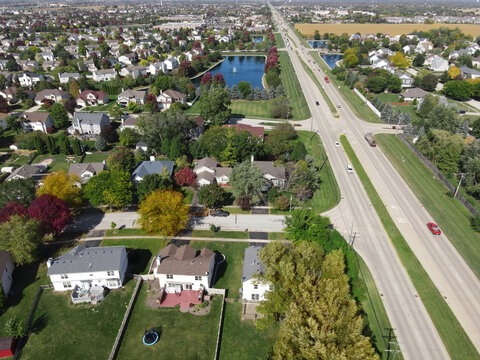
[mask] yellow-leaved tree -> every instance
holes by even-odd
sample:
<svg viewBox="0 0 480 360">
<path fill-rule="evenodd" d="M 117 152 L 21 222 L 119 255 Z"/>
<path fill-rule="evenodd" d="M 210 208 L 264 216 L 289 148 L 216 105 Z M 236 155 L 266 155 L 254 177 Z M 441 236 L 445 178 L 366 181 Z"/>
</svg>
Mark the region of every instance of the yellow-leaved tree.
<svg viewBox="0 0 480 360">
<path fill-rule="evenodd" d="M 144 201 L 140 204 L 138 212 L 140 213 L 139 223 L 142 229 L 149 233 L 159 233 L 165 236 L 174 236 L 186 227 L 188 220 L 188 207 L 183 202 L 183 196 L 181 192 L 170 190 L 155 190 L 146 197 Z"/>
<path fill-rule="evenodd" d="M 450 79 L 454 80 L 460 78 L 460 73 L 461 75 L 460 69 L 456 66 L 451 66 L 448 72 Z"/>
<path fill-rule="evenodd" d="M 411 60 L 406 57 L 405 56 L 402 52 L 396 52 L 395 55 L 391 56 L 389 59 L 396 67 L 404 69 L 410 66 L 411 62 Z"/>
<path fill-rule="evenodd" d="M 38 196 L 45 194 L 49 194 L 57 197 L 62 200 L 71 208 L 77 208 L 81 206 L 83 201 L 82 198 L 82 191 L 80 179 L 77 175 L 71 174 L 67 174 L 65 171 L 61 170 L 50 174 L 43 179 L 43 184 L 37 189 L 36 194 Z"/>
</svg>

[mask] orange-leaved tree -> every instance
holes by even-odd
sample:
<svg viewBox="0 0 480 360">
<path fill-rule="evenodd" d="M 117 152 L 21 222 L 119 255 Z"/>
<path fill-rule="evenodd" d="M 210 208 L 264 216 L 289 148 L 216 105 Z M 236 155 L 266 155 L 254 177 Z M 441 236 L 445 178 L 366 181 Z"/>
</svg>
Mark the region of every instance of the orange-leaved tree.
<svg viewBox="0 0 480 360">
<path fill-rule="evenodd" d="M 149 233 L 159 233 L 165 236 L 174 236 L 186 227 L 188 220 L 188 207 L 183 202 L 183 196 L 181 192 L 170 190 L 156 190 L 149 194 L 140 205 L 138 211 L 140 215 L 139 222 L 142 229 Z"/>
</svg>

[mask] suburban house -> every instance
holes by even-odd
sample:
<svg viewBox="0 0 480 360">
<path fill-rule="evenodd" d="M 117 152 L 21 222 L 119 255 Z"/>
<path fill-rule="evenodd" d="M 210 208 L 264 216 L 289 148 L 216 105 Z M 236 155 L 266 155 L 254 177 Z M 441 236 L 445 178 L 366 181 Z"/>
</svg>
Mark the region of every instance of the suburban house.
<svg viewBox="0 0 480 360">
<path fill-rule="evenodd" d="M 105 92 L 101 91 L 89 90 L 83 90 L 76 98 L 77 105 L 82 106 L 94 106 L 106 104 L 108 103 L 108 96 Z"/>
<path fill-rule="evenodd" d="M 120 288 L 124 282 L 128 263 L 126 246 L 91 247 L 87 248 L 82 244 L 75 247 L 66 253 L 56 258 L 51 258 L 47 260 L 47 275 L 49 276 L 55 291 L 65 291 L 74 289 L 77 285 L 80 289 L 89 289 L 94 286 L 106 287 L 110 289 Z"/>
<path fill-rule="evenodd" d="M 124 91 L 118 95 L 117 103 L 122 106 L 126 106 L 131 102 L 133 102 L 139 105 L 144 105 L 147 97 L 147 93 L 146 91 L 136 90 L 128 90 Z"/>
<path fill-rule="evenodd" d="M 35 96 L 35 103 L 38 105 L 42 105 L 44 100 L 47 100 L 55 102 L 61 102 L 70 98 L 70 96 L 68 92 L 62 90 L 56 89 L 45 89 L 41 91 Z"/>
<path fill-rule="evenodd" d="M 259 276 L 263 274 L 265 270 L 263 265 L 259 259 L 258 254 L 262 248 L 261 246 L 255 246 L 253 245 L 246 248 L 244 252 L 244 256 L 242 276 L 242 298 L 247 301 L 261 301 L 265 300 L 265 293 L 271 289 L 271 284 L 261 280 Z"/>
<path fill-rule="evenodd" d="M 131 65 L 135 63 L 136 61 L 136 57 L 137 57 L 135 53 L 128 53 L 130 54 L 125 54 L 118 57 L 118 61 L 123 64 L 126 65 Z"/>
<path fill-rule="evenodd" d="M 0 91 L 0 96 L 7 100 L 8 102 L 12 104 L 17 102 L 16 95 L 17 88 L 14 86 L 12 86 Z"/>
<path fill-rule="evenodd" d="M 40 131 L 47 133 L 52 130 L 54 125 L 53 120 L 48 112 L 24 112 L 22 115 L 23 119 L 22 123 L 22 127 L 25 132 Z"/>
<path fill-rule="evenodd" d="M 429 69 L 430 70 L 436 72 L 441 72 L 446 71 L 449 69 L 449 65 L 448 61 L 442 58 L 441 56 L 436 55 L 430 59 L 429 60 L 429 64 L 427 64 Z"/>
<path fill-rule="evenodd" d="M 72 121 L 72 126 L 67 129 L 70 134 L 76 134 L 74 133 L 82 134 L 99 135 L 103 127 L 110 125 L 110 121 L 108 116 L 102 112 L 89 113 L 83 112 L 79 112 L 74 114 Z"/>
<path fill-rule="evenodd" d="M 22 87 L 29 87 L 36 84 L 36 83 L 45 79 L 43 75 L 42 74 L 30 73 L 23 73 L 22 75 L 18 77 L 18 81 Z"/>
<path fill-rule="evenodd" d="M 197 182 L 199 186 L 209 185 L 215 182 L 220 185 L 227 185 L 230 179 L 230 174 L 233 168 L 223 167 L 218 167 L 219 163 L 213 158 L 206 157 L 196 162 L 195 166 L 193 170 L 197 177 Z"/>
<path fill-rule="evenodd" d="M 212 279 L 215 263 L 215 253 L 207 248 L 201 250 L 197 250 L 187 245 L 179 247 L 174 244 L 170 244 L 160 250 L 154 264 L 154 277 L 158 279 L 160 287 L 167 293 L 180 293 L 185 290 L 201 291 L 208 290 L 212 285 Z"/>
<path fill-rule="evenodd" d="M 155 75 L 161 72 L 165 73 L 167 69 L 165 64 L 162 62 L 157 62 L 150 64 L 147 68 L 147 72 L 152 75 Z"/>
<path fill-rule="evenodd" d="M 86 183 L 92 177 L 96 175 L 105 169 L 105 162 L 95 162 L 93 163 L 81 163 L 71 164 L 69 170 L 68 174 L 72 174 L 77 175 L 80 179 L 82 183 Z"/>
<path fill-rule="evenodd" d="M 141 182 L 145 176 L 152 174 L 161 174 L 166 173 L 170 177 L 172 176 L 174 164 L 174 161 L 159 161 L 151 160 L 149 161 L 142 161 L 138 167 L 134 171 L 132 174 L 132 178 L 135 183 Z"/>
<path fill-rule="evenodd" d="M 463 78 L 468 78 L 475 79 L 480 78 L 480 73 L 478 70 L 469 68 L 465 66 L 463 66 L 459 68 Z"/>
<path fill-rule="evenodd" d="M 252 137 L 256 136 L 262 139 L 263 142 L 264 136 L 264 127 L 257 127 L 246 124 L 241 124 L 235 123 L 237 124 L 226 124 L 222 126 L 224 127 L 231 128 L 235 128 L 239 131 L 245 131 L 249 132 Z M 412 81 L 413 83 L 413 78 Z"/>
<path fill-rule="evenodd" d="M 78 73 L 69 73 L 66 72 L 58 74 L 60 84 L 66 84 L 71 79 L 77 80 L 80 79 L 80 74 Z"/>
<path fill-rule="evenodd" d="M 132 76 L 135 80 L 138 76 L 145 75 L 147 75 L 147 68 L 144 66 L 138 66 L 130 65 L 120 70 L 119 73 L 120 76 L 124 77 L 128 75 Z"/>
<path fill-rule="evenodd" d="M 394 74 L 398 77 L 399 77 L 402 83 L 401 87 L 404 88 L 412 87 L 413 85 L 414 79 L 409 75 L 403 72 L 399 71 L 398 71 Z"/>
<path fill-rule="evenodd" d="M 423 100 L 424 96 L 428 94 L 429 93 L 420 88 L 416 87 L 408 89 L 400 94 L 404 101 L 412 101 L 417 100 L 417 102 L 421 102 Z"/>
<path fill-rule="evenodd" d="M 478 67 L 480 67 L 480 57 L 473 57 L 472 60 L 472 65 Z"/>
<path fill-rule="evenodd" d="M 102 69 L 100 70 L 95 70 L 91 73 L 93 73 L 93 77 L 92 77 L 95 82 L 106 81 L 114 80 L 117 75 L 116 71 L 113 69 Z"/>
<path fill-rule="evenodd" d="M 7 177 L 5 181 L 9 181 L 17 179 L 24 179 L 33 178 L 38 180 L 46 170 L 47 166 L 43 164 L 35 164 L 33 165 L 25 164 L 16 169 Z"/>
<path fill-rule="evenodd" d="M 129 128 L 138 131 L 138 127 L 136 124 L 136 123 L 138 119 L 139 118 L 129 117 L 127 119 L 123 119 L 122 117 L 122 123 L 119 127 L 119 130 L 122 131 L 127 128 Z"/>
<path fill-rule="evenodd" d="M 262 172 L 264 176 L 269 182 L 269 184 L 275 186 L 279 187 L 283 189 L 286 183 L 286 176 L 284 167 L 278 167 L 273 165 L 275 164 L 271 161 L 252 161 L 253 164 L 259 168 Z"/>
<path fill-rule="evenodd" d="M 174 57 L 169 57 L 163 61 L 165 65 L 167 70 L 173 70 L 177 68 L 178 66 L 178 60 Z"/>
<path fill-rule="evenodd" d="M 186 95 L 180 92 L 173 90 L 164 90 L 157 98 L 157 104 L 158 102 L 160 108 L 166 109 L 170 108 L 171 105 L 176 102 L 180 102 L 181 104 L 185 104 L 186 102 Z"/>
<path fill-rule="evenodd" d="M 0 276 L 1 284 L 4 294 L 8 297 L 11 287 L 13 281 L 13 277 L 14 265 L 9 251 L 0 250 Z"/>
</svg>

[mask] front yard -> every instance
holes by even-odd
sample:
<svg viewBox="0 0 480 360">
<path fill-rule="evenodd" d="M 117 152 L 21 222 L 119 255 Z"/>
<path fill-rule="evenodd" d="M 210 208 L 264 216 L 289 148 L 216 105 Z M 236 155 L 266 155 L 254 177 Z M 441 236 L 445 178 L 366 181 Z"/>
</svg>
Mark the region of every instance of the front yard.
<svg viewBox="0 0 480 360">
<path fill-rule="evenodd" d="M 140 290 L 118 353 L 117 359 L 156 359 L 160 358 L 167 359 L 213 359 L 215 351 L 221 306 L 221 295 L 213 296 L 210 314 L 200 316 L 189 313 L 181 313 L 178 308 L 162 309 L 153 309 L 146 304 L 149 287 L 149 283 L 143 283 Z M 152 346 L 145 346 L 142 342 L 144 331 L 153 327 L 161 329 L 159 342 Z M 107 358 L 105 357 L 89 357 L 93 358 Z"/>
</svg>

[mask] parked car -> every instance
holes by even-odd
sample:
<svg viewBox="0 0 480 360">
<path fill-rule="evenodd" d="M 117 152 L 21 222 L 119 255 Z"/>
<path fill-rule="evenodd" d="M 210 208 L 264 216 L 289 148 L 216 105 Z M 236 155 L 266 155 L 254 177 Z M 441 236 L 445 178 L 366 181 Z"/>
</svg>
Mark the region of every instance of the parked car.
<svg viewBox="0 0 480 360">
<path fill-rule="evenodd" d="M 216 217 L 226 217 L 230 215 L 230 213 L 226 211 L 222 210 L 214 210 L 210 212 L 210 215 Z"/>
<path fill-rule="evenodd" d="M 346 167 L 347 172 L 348 174 L 352 174 L 353 173 L 353 169 L 352 165 L 348 164 Z"/>
<path fill-rule="evenodd" d="M 467 112 L 464 110 L 459 110 L 459 114 L 464 114 Z"/>
<path fill-rule="evenodd" d="M 316 105 L 319 106 L 319 101 L 316 101 Z"/>
<path fill-rule="evenodd" d="M 439 228 L 435 223 L 431 222 L 427 223 L 428 230 L 430 230 L 433 235 L 439 235 L 441 234 L 441 230 Z"/>
<path fill-rule="evenodd" d="M 335 147 L 340 147 L 340 142 L 336 141 L 335 143 Z"/>
</svg>

